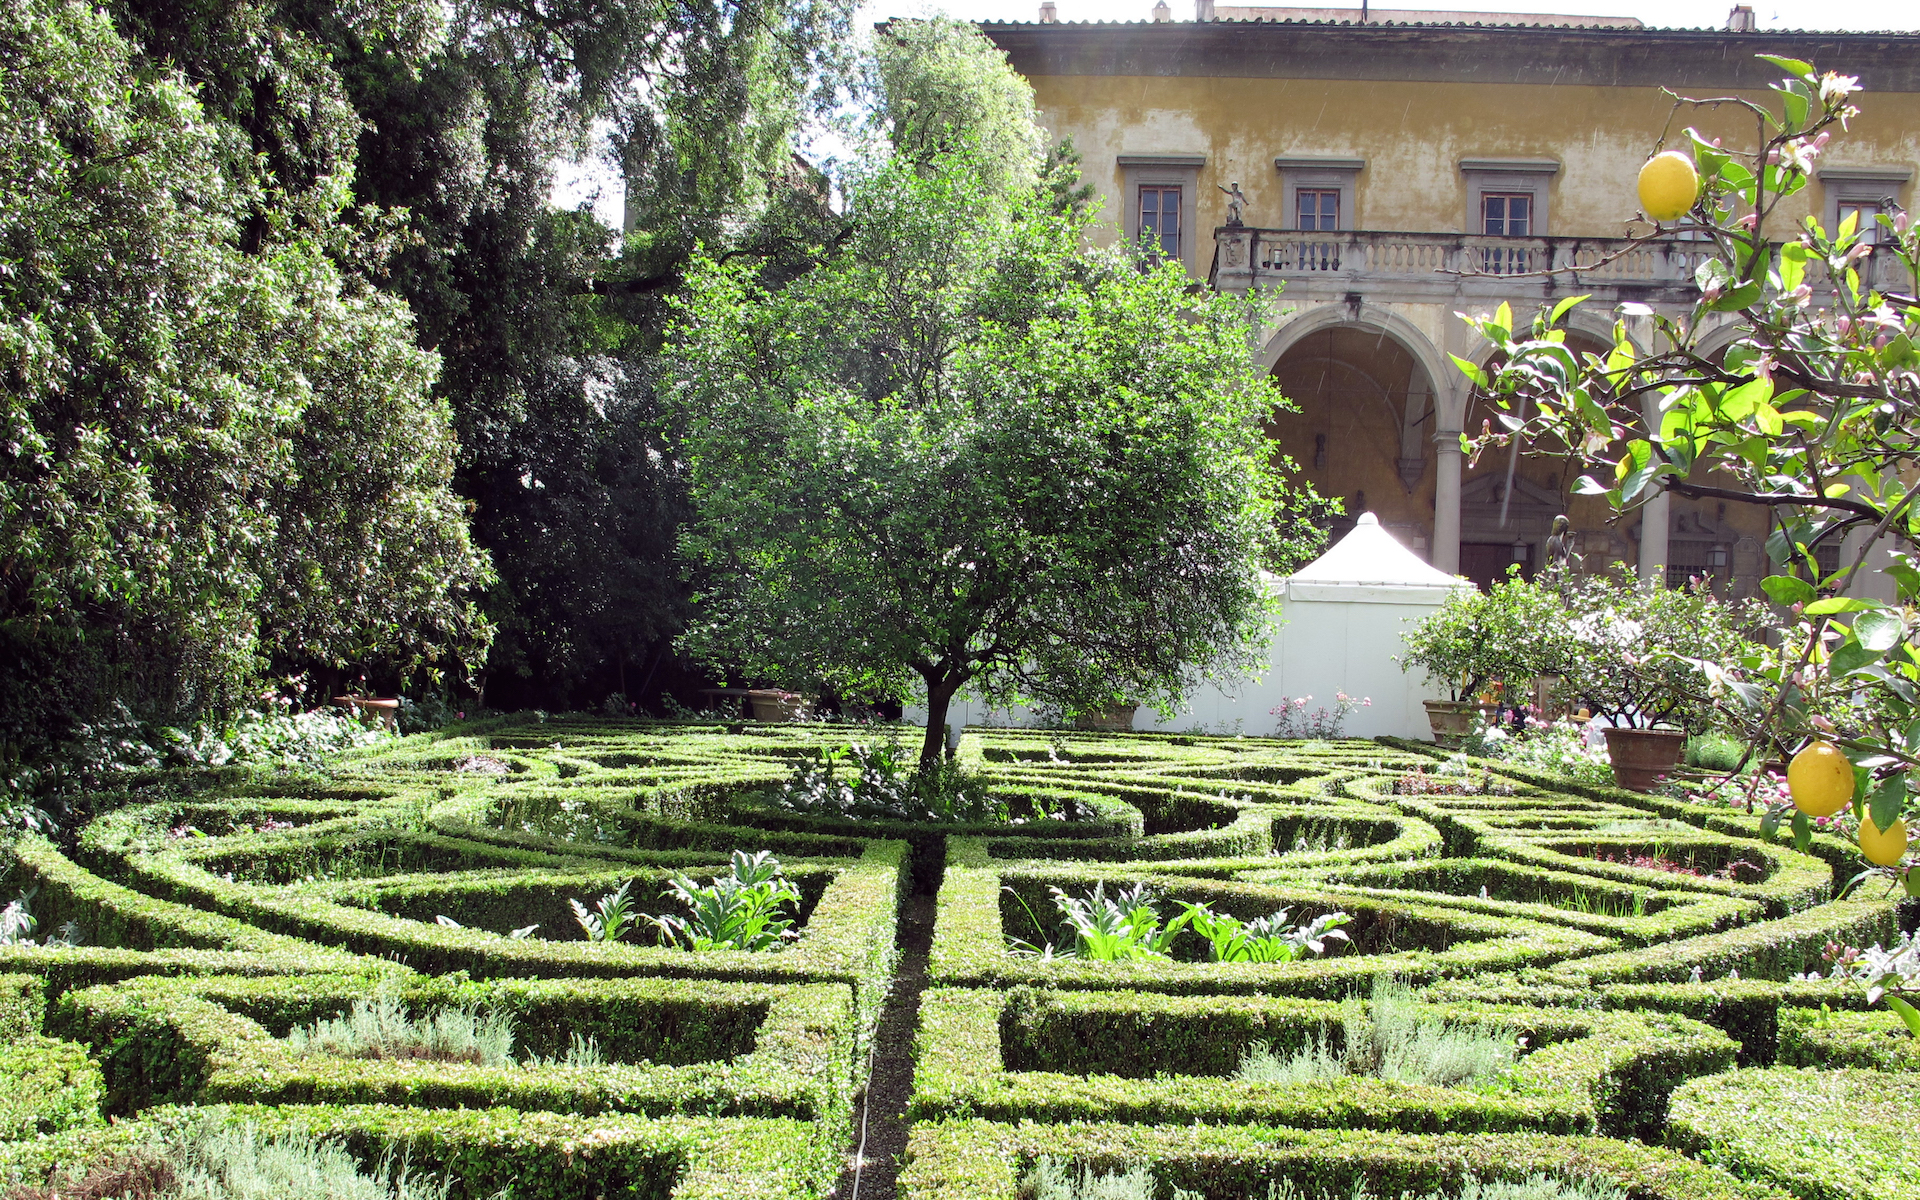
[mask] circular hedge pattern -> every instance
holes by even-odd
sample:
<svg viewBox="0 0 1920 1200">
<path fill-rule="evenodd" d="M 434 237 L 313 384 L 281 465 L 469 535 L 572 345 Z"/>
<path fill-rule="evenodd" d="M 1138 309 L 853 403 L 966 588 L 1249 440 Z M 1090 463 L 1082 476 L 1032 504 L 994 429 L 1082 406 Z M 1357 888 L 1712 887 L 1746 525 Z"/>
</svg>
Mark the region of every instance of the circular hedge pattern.
<svg viewBox="0 0 1920 1200">
<path fill-rule="evenodd" d="M 1831 898 L 1850 870 L 1849 848 L 1817 840 L 1807 854 L 1761 840 L 1749 815 L 1467 762 L 1421 744 L 969 730 L 959 757 L 1017 820 L 942 824 L 810 815 L 779 803 L 795 764 L 885 729 L 511 718 L 469 723 L 345 756 L 320 775 L 255 777 L 238 771 L 133 779 L 65 849 L 29 836 L 10 846 L 9 887 L 31 892 L 43 932 L 73 921 L 79 947 L 0 945 L 0 1021 L 12 1034 L 13 1134 L 0 1160 L 21 1181 L 101 1156 L 196 1106 L 215 1117 L 341 1137 L 367 1157 L 400 1151 L 476 1198 L 829 1194 L 846 1160 L 882 1009 L 896 992 L 918 1003 L 905 1196 L 1010 1198 L 1037 1154 L 1104 1168 L 1145 1160 L 1160 1182 L 1238 1198 L 1277 1178 L 1340 1193 L 1455 1187 L 1466 1173 L 1610 1180 L 1640 1200 L 1880 1198 L 1907 1160 L 1844 1120 L 1850 1096 L 1904 1097 L 1919 1061 L 1854 988 L 1796 981 L 1831 942 L 1864 945 L 1896 936 L 1889 901 Z M 588 941 L 572 909 L 625 886 L 638 916 L 677 912 L 667 881 L 723 873 L 733 851 L 774 853 L 801 897 L 787 907 L 800 936 L 779 953 L 686 952 L 644 936 Z M 1191 931 L 1165 956 L 1106 962 L 1059 955 L 1073 940 L 1054 902 L 1143 886 L 1167 917 L 1191 902 L 1247 922 L 1285 910 L 1288 925 L 1342 912 L 1348 940 L 1289 962 L 1215 962 Z M 1239 1077 L 1253 1051 L 1347 1053 L 1387 1016 L 1385 978 L 1414 990 L 1394 1020 L 1503 1042 L 1515 1059 L 1499 1073 L 1451 1083 L 1358 1069 L 1284 1083 Z M 286 1034 L 376 997 L 414 1013 L 508 1013 L 518 1034 L 512 1062 L 298 1054 Z M 935 911 L 924 993 L 897 978 L 901 912 L 917 892 Z M 1794 1127 L 1782 1172 L 1742 1130 Z M 1821 1146 L 1851 1154 L 1859 1169 L 1816 1170 Z"/>
</svg>

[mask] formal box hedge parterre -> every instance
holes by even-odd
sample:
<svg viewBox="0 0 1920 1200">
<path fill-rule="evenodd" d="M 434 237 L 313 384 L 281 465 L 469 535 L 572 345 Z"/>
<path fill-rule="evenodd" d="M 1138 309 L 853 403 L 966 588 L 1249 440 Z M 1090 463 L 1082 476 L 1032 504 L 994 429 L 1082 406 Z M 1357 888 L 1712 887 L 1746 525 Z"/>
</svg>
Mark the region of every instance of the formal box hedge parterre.
<svg viewBox="0 0 1920 1200">
<path fill-rule="evenodd" d="M 1540 1008 L 1434 1005 L 1419 1012 L 1422 1019 L 1484 1029 L 1526 1046 L 1509 1083 L 1445 1087 L 1360 1077 L 1302 1083 L 1254 1083 L 1232 1077 L 1243 1055 L 1257 1041 L 1285 1054 L 1316 1042 L 1337 1047 L 1346 1010 L 1366 1003 L 1255 996 L 1177 996 L 1129 991 L 1075 992 L 1021 988 L 1011 992 L 937 988 L 923 995 L 912 1112 L 921 1119 L 972 1115 L 997 1120 L 1243 1123 L 1428 1132 L 1533 1131 L 1622 1136 L 1659 1135 L 1670 1090 L 1683 1079 L 1725 1070 L 1734 1064 L 1738 1045 L 1718 1030 L 1681 1016 Z"/>
<path fill-rule="evenodd" d="M 773 802 L 792 765 L 834 745 L 890 735 L 870 729 L 499 717 L 346 754 L 321 776 L 152 773 L 100 794 L 71 860 L 40 839 L 10 849 L 9 885 L 34 889 L 44 931 L 71 917 L 88 933 L 82 948 L 0 947 L 0 1023 L 49 1063 L 72 1061 L 122 1123 L 35 1124 L 35 1141 L 5 1148 L 22 1178 L 116 1138 L 204 1116 L 337 1132 L 371 1162 L 389 1148 L 455 1169 L 457 1194 L 551 1196 L 824 1195 L 841 1167 L 875 1013 L 890 986 L 898 915 L 911 889 L 938 890 L 930 990 L 923 995 L 909 1196 L 1006 1196 L 1039 1152 L 1107 1168 L 1148 1161 L 1162 1186 L 1200 1187 L 1211 1200 L 1265 1195 L 1265 1179 L 1422 1188 L 1456 1183 L 1463 1172 L 1589 1174 L 1623 1183 L 1634 1200 L 1773 1200 L 1793 1187 L 1740 1165 L 1745 1181 L 1696 1160 L 1729 1158 L 1738 1139 L 1664 1128 L 1668 1092 L 1703 1098 L 1733 1066 L 1874 1067 L 1869 1079 L 1920 1079 L 1894 1025 L 1852 984 L 1793 982 L 1832 943 L 1890 941 L 1898 918 L 1886 899 L 1831 900 L 1851 850 L 1821 837 L 1804 854 L 1757 837 L 1757 816 L 1474 762 L 1462 778 L 1429 746 L 1174 735 L 969 730 L 959 756 L 1020 813 L 1072 801 L 1081 819 L 967 826 L 854 821 L 789 812 Z M 1436 1012 L 1529 1038 L 1513 1087 L 1424 1088 L 1353 1077 L 1315 1085 L 1252 1085 L 1230 1077 L 1251 1041 L 1287 1048 L 1332 1032 L 1383 972 L 1416 984 Z M 1045 962 L 1009 955 L 1006 939 L 1062 940 L 1048 887 L 1078 891 L 1147 881 L 1171 901 L 1202 900 L 1237 917 L 1348 911 L 1354 943 L 1289 964 L 1207 964 L 1189 934 L 1171 962 Z M 639 909 L 661 913 L 660 886 L 676 870 L 711 876 L 733 850 L 773 850 L 801 890 L 801 940 L 778 955 L 712 954 L 576 940 L 567 899 L 591 900 L 629 880 Z M 593 1033 L 612 1065 L 585 1068 L 370 1061 L 286 1053 L 284 1032 L 384 990 L 417 1008 L 476 1005 L 516 1013 L 530 1054 L 558 1055 L 560 1031 Z M 1671 1138 L 1691 1157 L 1592 1134 Z M 1702 875 L 1634 866 L 1639 855 L 1677 861 Z M 534 940 L 503 935 L 538 922 Z"/>
</svg>

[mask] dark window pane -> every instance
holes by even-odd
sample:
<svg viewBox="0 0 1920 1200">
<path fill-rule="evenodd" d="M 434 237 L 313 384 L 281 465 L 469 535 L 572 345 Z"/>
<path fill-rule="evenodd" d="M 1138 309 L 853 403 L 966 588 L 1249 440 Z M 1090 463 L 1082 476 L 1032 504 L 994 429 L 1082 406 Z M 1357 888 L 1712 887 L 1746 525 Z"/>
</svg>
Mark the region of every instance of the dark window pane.
<svg viewBox="0 0 1920 1200">
<path fill-rule="evenodd" d="M 1334 190 L 1302 189 L 1297 192 L 1298 227 L 1303 230 L 1336 230 L 1339 226 L 1339 192 Z"/>
<path fill-rule="evenodd" d="M 1156 246 L 1161 256 L 1178 258 L 1180 254 L 1180 189 L 1176 187 L 1141 187 L 1140 195 L 1141 234 Z"/>
<path fill-rule="evenodd" d="M 1525 194 L 1489 194 L 1482 197 L 1483 233 L 1493 236 L 1529 236 L 1531 232 L 1531 210 L 1532 196 Z"/>
</svg>

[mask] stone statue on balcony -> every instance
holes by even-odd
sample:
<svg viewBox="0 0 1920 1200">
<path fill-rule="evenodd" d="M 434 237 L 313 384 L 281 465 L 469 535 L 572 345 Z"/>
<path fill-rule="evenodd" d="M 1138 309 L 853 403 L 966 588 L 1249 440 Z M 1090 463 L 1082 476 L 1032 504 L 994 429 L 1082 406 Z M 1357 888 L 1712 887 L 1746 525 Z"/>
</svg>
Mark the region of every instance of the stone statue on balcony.
<svg viewBox="0 0 1920 1200">
<path fill-rule="evenodd" d="M 1227 196 L 1228 215 L 1226 223 L 1227 227 L 1243 227 L 1242 211 L 1246 200 L 1238 182 L 1235 181 L 1229 186 L 1215 186 Z"/>
<path fill-rule="evenodd" d="M 1584 569 L 1583 557 L 1575 552 L 1576 535 L 1572 532 L 1570 520 L 1565 514 L 1554 517 L 1544 548 L 1545 567 L 1560 573 L 1573 573 Z"/>
</svg>

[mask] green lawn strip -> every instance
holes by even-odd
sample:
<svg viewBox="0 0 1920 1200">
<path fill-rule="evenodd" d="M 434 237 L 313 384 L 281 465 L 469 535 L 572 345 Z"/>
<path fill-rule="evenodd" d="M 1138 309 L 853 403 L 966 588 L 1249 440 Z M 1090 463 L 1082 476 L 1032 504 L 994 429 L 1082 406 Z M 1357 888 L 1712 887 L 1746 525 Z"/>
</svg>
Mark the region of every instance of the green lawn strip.
<svg viewBox="0 0 1920 1200">
<path fill-rule="evenodd" d="M 1799 1069 L 1780 1067 L 1737 1071 L 1690 1082 L 1674 1092 L 1667 1144 L 1745 1177 L 1775 1186 L 1803 1200 L 1912 1200 L 1920 1186 L 1920 1148 L 1912 1134 L 1920 1124 L 1920 1075 L 1849 1069 Z"/>
<path fill-rule="evenodd" d="M 1633 1200 L 1786 1200 L 1783 1193 L 1657 1148 L 1612 1139 L 1528 1134 L 1417 1135 L 1362 1131 L 1320 1131 L 1256 1126 L 1140 1125 L 1094 1123 L 1009 1125 L 969 1120 L 917 1124 L 909 1146 L 910 1165 L 901 1177 L 900 1200 L 1017 1200 L 1020 1175 L 1042 1154 L 1104 1172 L 1147 1162 L 1161 1187 L 1181 1186 L 1215 1197 L 1263 1197 L 1270 1181 L 1285 1180 L 1338 1197 L 1363 1184 L 1379 1196 L 1457 1188 L 1465 1176 L 1516 1180 L 1539 1173 L 1608 1182 L 1627 1189 Z"/>
<path fill-rule="evenodd" d="M 1428 1132 L 1534 1131 L 1623 1135 L 1659 1132 L 1668 1094 L 1679 1080 L 1724 1070 L 1733 1063 L 1737 1046 L 1717 1030 L 1680 1016 L 1433 1005 L 1433 1020 L 1495 1031 L 1503 1038 L 1524 1037 L 1532 1049 L 1517 1062 L 1512 1083 L 1443 1087 L 1359 1077 L 1295 1084 L 1254 1083 L 1232 1078 L 1242 1054 L 1257 1040 L 1284 1054 L 1318 1039 L 1337 1039 L 1345 1006 L 1322 1001 L 1260 997 L 1181 997 L 1139 992 L 1014 992 L 935 988 L 923 996 L 912 1112 L 918 1120 L 969 1114 L 995 1120 L 1247 1123 Z"/>
</svg>

